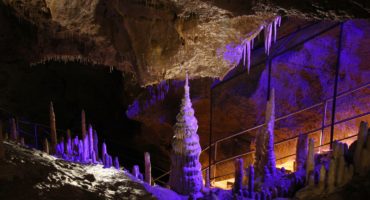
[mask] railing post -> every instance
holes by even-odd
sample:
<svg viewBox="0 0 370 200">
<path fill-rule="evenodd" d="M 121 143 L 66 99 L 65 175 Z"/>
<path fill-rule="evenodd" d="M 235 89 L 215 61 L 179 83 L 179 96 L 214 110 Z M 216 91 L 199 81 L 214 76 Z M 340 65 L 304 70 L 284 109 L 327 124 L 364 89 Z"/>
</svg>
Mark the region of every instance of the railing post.
<svg viewBox="0 0 370 200">
<path fill-rule="evenodd" d="M 334 136 L 334 128 L 336 109 L 336 100 L 337 94 L 338 80 L 340 64 L 341 48 L 342 44 L 341 44 L 343 28 L 343 23 L 344 22 L 340 23 L 340 31 L 338 41 L 338 45 L 337 58 L 335 75 L 334 90 L 332 108 L 331 124 L 330 141 L 330 149 L 332 149 L 332 147 Z"/>
</svg>

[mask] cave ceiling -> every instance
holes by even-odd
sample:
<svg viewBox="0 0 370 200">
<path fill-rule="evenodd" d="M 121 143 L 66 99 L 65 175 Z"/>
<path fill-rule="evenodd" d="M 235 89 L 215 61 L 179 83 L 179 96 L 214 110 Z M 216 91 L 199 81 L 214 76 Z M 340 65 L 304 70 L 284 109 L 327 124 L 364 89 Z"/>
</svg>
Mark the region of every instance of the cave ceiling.
<svg viewBox="0 0 370 200">
<path fill-rule="evenodd" d="M 354 1 L 314 1 L 310 0 L 302 1 L 264 1 L 218 0 L 211 1 L 201 0 L 56 0 L 2 0 L 2 4 L 21 20 L 34 27 L 35 35 L 28 52 L 22 51 L 24 58 L 31 64 L 36 64 L 51 60 L 72 61 L 77 61 L 107 66 L 121 71 L 125 74 L 132 74 L 136 82 L 142 86 L 154 84 L 163 80 L 174 79 L 183 79 L 186 69 L 192 77 L 222 77 L 236 64 L 225 61 L 221 53 L 227 44 L 238 44 L 258 31 L 260 27 L 269 23 L 278 15 L 285 17 L 292 16 L 312 20 L 322 19 L 329 20 L 342 20 L 352 18 L 362 18 L 369 15 L 370 9 Z"/>
</svg>

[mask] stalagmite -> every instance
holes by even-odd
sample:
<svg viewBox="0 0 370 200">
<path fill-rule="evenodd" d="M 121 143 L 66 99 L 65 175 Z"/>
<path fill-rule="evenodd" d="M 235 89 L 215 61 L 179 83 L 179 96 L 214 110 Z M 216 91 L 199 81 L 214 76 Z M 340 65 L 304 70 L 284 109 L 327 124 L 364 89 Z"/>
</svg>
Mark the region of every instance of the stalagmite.
<svg viewBox="0 0 370 200">
<path fill-rule="evenodd" d="M 78 161 L 81 162 L 85 162 L 84 157 L 84 152 L 83 141 L 81 140 L 79 140 L 78 147 L 78 159 L 79 157 Z"/>
<path fill-rule="evenodd" d="M 117 170 L 120 170 L 120 166 L 119 161 L 117 156 L 116 156 L 114 161 L 114 165 Z"/>
<path fill-rule="evenodd" d="M 81 129 L 82 137 L 83 139 L 86 135 L 86 119 L 85 112 L 86 111 L 82 110 L 81 115 Z"/>
<path fill-rule="evenodd" d="M 110 159 L 108 154 L 105 154 L 105 160 L 104 158 L 105 162 L 103 162 L 104 167 L 103 165 L 103 167 L 106 168 L 110 168 L 111 167 L 109 162 L 111 161 L 109 161 Z"/>
<path fill-rule="evenodd" d="M 43 149 L 45 153 L 50 154 L 49 149 L 49 143 L 46 137 L 44 140 Z"/>
<path fill-rule="evenodd" d="M 243 159 L 236 159 L 235 162 L 235 181 L 233 187 L 233 192 L 236 194 L 242 194 L 243 180 L 244 174 L 243 163 Z"/>
<path fill-rule="evenodd" d="M 89 158 L 89 137 L 87 136 L 86 135 L 83 139 L 83 158 L 82 162 L 88 162 Z"/>
<path fill-rule="evenodd" d="M 151 184 L 152 180 L 151 179 L 151 165 L 150 156 L 149 152 L 145 152 L 144 156 L 145 162 L 145 182 L 149 184 Z"/>
<path fill-rule="evenodd" d="M 94 146 L 93 148 L 96 156 L 96 158 L 94 159 L 99 160 L 99 155 L 98 140 L 98 136 L 96 131 L 94 130 L 93 140 Z"/>
<path fill-rule="evenodd" d="M 56 152 L 57 141 L 56 124 L 55 115 L 54 111 L 53 104 L 54 103 L 50 102 L 50 130 L 51 144 L 51 148 L 49 149 L 50 153 L 51 154 L 55 154 Z"/>
<path fill-rule="evenodd" d="M 2 122 L 0 119 L 0 160 L 3 159 L 5 159 L 5 149 L 3 141 L 4 142 L 3 132 L 2 129 L 3 128 L 2 126 Z"/>
<path fill-rule="evenodd" d="M 92 151 L 92 161 L 90 161 L 94 164 L 96 164 L 97 163 L 95 151 Z"/>
<path fill-rule="evenodd" d="M 132 175 L 137 178 L 139 178 L 140 170 L 139 171 L 139 166 L 138 165 L 134 165 L 132 171 Z"/>
<path fill-rule="evenodd" d="M 249 166 L 248 177 L 249 175 L 248 180 L 248 190 L 249 198 L 252 198 L 253 197 L 254 189 L 254 166 L 252 165 Z"/>
<path fill-rule="evenodd" d="M 308 152 L 306 164 L 306 183 L 308 183 L 308 178 L 311 172 L 312 173 L 313 171 L 315 166 L 314 157 L 314 141 L 313 139 L 309 139 L 308 150 Z"/>
<path fill-rule="evenodd" d="M 69 128 L 67 131 L 67 137 L 66 148 L 65 146 L 66 151 L 65 152 L 68 158 L 69 159 L 70 159 L 73 153 L 73 148 L 71 136 L 71 132 Z"/>
<path fill-rule="evenodd" d="M 258 134 L 256 138 L 256 142 L 255 161 L 255 165 L 257 176 L 263 176 L 268 175 L 273 177 L 275 175 L 276 165 L 274 150 L 274 132 L 275 114 L 275 110 L 274 89 L 272 89 L 270 94 L 270 98 L 266 106 L 266 115 L 265 126 Z M 267 168 L 267 170 L 264 169 Z"/>
<path fill-rule="evenodd" d="M 93 137 L 93 129 L 91 123 L 89 126 L 88 144 L 89 158 L 92 159 L 92 153 L 94 149 L 93 148 L 94 144 Z"/>
<path fill-rule="evenodd" d="M 210 188 L 211 187 L 210 180 L 209 168 L 206 168 L 205 175 L 205 188 Z"/>
<path fill-rule="evenodd" d="M 333 192 L 335 189 L 335 181 L 336 177 L 335 176 L 336 172 L 335 174 L 336 168 L 336 163 L 334 159 L 330 159 L 328 172 L 327 173 L 327 181 L 326 179 L 327 190 L 329 193 Z"/>
<path fill-rule="evenodd" d="M 368 127 L 368 123 L 362 121 L 360 124 L 360 125 L 356 147 L 354 154 L 354 162 L 355 172 L 358 173 L 363 173 L 362 160 L 363 159 L 361 156 L 367 137 Z"/>
<path fill-rule="evenodd" d="M 308 152 L 308 135 L 306 134 L 300 134 L 298 138 L 296 149 L 296 160 L 295 162 L 296 168 L 295 170 L 297 171 L 304 168 L 305 166 L 306 161 Z"/>
<path fill-rule="evenodd" d="M 107 148 L 105 142 L 103 142 L 102 147 L 101 155 L 102 154 L 101 156 L 103 164 L 104 165 L 106 161 Z"/>
<path fill-rule="evenodd" d="M 18 133 L 17 126 L 15 118 L 12 118 L 11 121 L 11 140 L 14 140 L 12 141 L 17 142 L 18 138 Z"/>
<path fill-rule="evenodd" d="M 20 142 L 21 146 L 25 146 L 25 141 L 24 137 L 20 137 Z"/>
<path fill-rule="evenodd" d="M 200 192 L 203 184 L 202 180 L 201 165 L 199 161 L 199 157 L 201 152 L 201 148 L 199 142 L 199 137 L 197 133 L 198 126 L 196 117 L 195 118 L 190 97 L 188 81 L 188 77 L 187 74 L 184 88 L 185 92 L 183 97 L 180 111 L 177 117 L 177 122 L 174 127 L 174 136 L 172 140 L 171 163 L 171 170 L 169 184 L 172 190 L 173 190 L 180 194 L 187 195 L 193 194 L 196 198 L 202 196 Z"/>
</svg>

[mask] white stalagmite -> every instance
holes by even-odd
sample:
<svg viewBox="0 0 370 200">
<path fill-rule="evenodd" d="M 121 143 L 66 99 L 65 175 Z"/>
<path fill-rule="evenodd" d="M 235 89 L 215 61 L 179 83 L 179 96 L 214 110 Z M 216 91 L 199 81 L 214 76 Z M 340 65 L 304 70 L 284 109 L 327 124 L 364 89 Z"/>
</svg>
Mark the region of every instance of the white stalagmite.
<svg viewBox="0 0 370 200">
<path fill-rule="evenodd" d="M 199 137 L 197 133 L 198 126 L 197 121 L 194 115 L 194 110 L 193 110 L 189 92 L 188 79 L 187 75 L 184 88 L 185 91 L 179 114 L 177 116 L 177 122 L 174 127 L 174 136 L 172 140 L 171 165 L 171 170 L 169 184 L 172 190 L 173 190 L 180 194 L 193 196 L 197 197 L 201 196 L 202 180 L 201 165 L 199 161 L 199 157 L 201 152 L 201 147 L 199 143 Z"/>
<path fill-rule="evenodd" d="M 274 89 L 272 89 L 270 95 L 270 99 L 267 103 L 266 110 L 266 116 L 265 127 L 258 134 L 256 140 L 256 144 L 255 161 L 255 165 L 257 176 L 267 176 L 269 175 L 274 176 L 276 168 L 276 164 L 274 150 L 274 132 L 275 112 Z"/>
</svg>

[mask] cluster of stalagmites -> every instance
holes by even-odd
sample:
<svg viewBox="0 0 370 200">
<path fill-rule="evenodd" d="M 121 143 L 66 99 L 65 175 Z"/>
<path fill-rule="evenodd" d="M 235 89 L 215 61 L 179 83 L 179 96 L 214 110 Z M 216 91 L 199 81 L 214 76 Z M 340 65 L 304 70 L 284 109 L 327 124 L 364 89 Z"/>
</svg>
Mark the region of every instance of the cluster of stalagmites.
<svg viewBox="0 0 370 200">
<path fill-rule="evenodd" d="M 370 130 L 367 123 L 361 122 L 358 135 L 358 140 L 353 143 L 349 148 L 347 144 L 339 142 L 333 142 L 331 151 L 315 154 L 314 143 L 314 139 L 308 139 L 308 135 L 300 135 L 298 139 L 296 152 L 295 169 L 295 173 L 287 173 L 284 168 L 280 169 L 276 169 L 273 142 L 274 112 L 274 93 L 272 90 L 270 99 L 267 105 L 266 118 L 266 126 L 258 135 L 256 139 L 256 148 L 255 163 L 244 170 L 243 160 L 238 158 L 235 162 L 235 182 L 232 190 L 233 194 L 236 199 L 270 199 L 282 197 L 293 197 L 296 199 L 311 199 L 335 192 L 351 181 L 354 175 L 362 176 L 370 172 Z M 248 180 L 248 184 L 244 185 L 242 180 Z"/>
<path fill-rule="evenodd" d="M 82 126 L 81 128 L 82 136 L 81 140 L 76 134 L 75 138 L 72 138 L 70 130 L 67 130 L 65 141 L 64 137 L 59 137 L 59 142 L 56 126 L 56 122 L 53 104 L 50 102 L 50 141 L 46 138 L 44 138 L 43 147 L 44 152 L 62 159 L 73 162 L 84 164 L 102 164 L 104 169 L 113 167 L 119 170 L 121 169 L 118 157 L 113 158 L 108 153 L 106 144 L 103 142 L 99 155 L 99 144 L 97 132 L 93 128 L 90 124 L 87 130 L 86 126 L 86 118 L 84 110 L 81 114 L 81 122 Z M 145 177 L 140 173 L 138 164 L 133 167 L 132 174 L 137 179 L 147 182 L 148 184 L 152 184 L 150 154 L 146 151 L 144 155 L 145 161 Z M 18 143 L 23 146 L 26 146 L 24 138 L 19 136 L 16 120 L 13 117 L 10 121 L 10 141 Z M 8 140 L 8 134 L 3 134 L 2 122 L 0 119 L 0 160 L 5 158 L 5 151 L 3 141 Z"/>
</svg>

